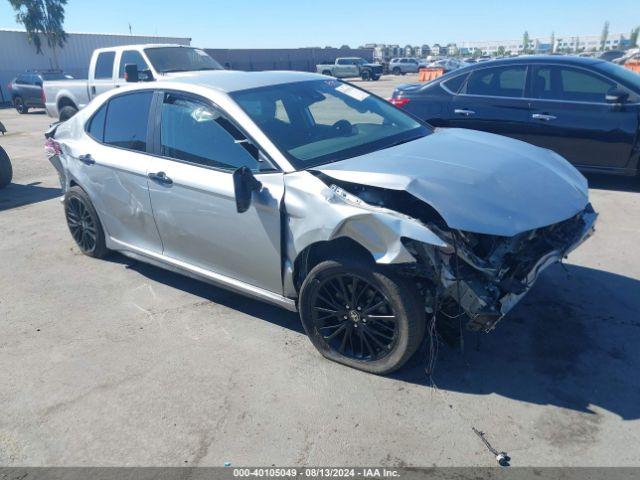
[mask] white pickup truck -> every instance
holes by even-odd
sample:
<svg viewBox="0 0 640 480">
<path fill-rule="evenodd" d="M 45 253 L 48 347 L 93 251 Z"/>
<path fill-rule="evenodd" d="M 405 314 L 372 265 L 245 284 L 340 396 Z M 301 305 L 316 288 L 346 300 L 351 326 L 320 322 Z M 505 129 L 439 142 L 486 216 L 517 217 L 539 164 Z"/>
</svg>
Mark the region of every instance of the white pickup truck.
<svg viewBox="0 0 640 480">
<path fill-rule="evenodd" d="M 176 76 L 181 72 L 211 70 L 218 70 L 224 68 L 202 49 L 178 45 L 166 44 L 147 44 L 145 45 L 131 45 L 97 49 L 93 52 L 89 67 L 88 80 L 69 80 L 45 81 L 43 86 L 45 98 L 45 106 L 48 115 L 63 121 L 73 116 L 79 110 L 85 107 L 93 98 L 101 93 L 127 84 L 127 65 L 136 65 L 138 81 L 161 81 Z"/>
</svg>

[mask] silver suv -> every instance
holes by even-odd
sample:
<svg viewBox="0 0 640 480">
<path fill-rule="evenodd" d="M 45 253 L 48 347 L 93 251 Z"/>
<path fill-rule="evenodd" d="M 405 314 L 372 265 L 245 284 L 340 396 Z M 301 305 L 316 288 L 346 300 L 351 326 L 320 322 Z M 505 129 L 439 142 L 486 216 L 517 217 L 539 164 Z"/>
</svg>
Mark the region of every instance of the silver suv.
<svg viewBox="0 0 640 480">
<path fill-rule="evenodd" d="M 419 60 L 412 58 L 392 58 L 389 64 L 388 70 L 395 75 L 410 73 L 417 73 L 422 66 Z"/>
<path fill-rule="evenodd" d="M 591 234 L 596 216 L 588 202 L 587 183 L 580 173 L 555 153 L 514 140 L 476 131 L 451 129 L 438 132 L 381 99 L 361 89 L 323 75 L 289 72 L 239 72 L 217 71 L 112 90 L 100 96 L 71 119 L 46 132 L 49 157 L 61 176 L 67 225 L 81 252 L 102 258 L 112 250 L 299 312 L 305 329 L 314 346 L 327 358 L 370 372 L 384 374 L 401 367 L 422 343 L 427 325 L 432 335 L 439 322 L 465 322 L 470 329 L 489 331 L 527 293 L 542 270 L 563 257 Z"/>
</svg>

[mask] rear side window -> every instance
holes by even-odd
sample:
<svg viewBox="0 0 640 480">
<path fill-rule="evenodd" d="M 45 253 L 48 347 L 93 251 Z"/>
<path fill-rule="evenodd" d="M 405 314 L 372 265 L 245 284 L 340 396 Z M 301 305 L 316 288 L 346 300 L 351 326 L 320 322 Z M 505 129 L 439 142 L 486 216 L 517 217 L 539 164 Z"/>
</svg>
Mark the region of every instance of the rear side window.
<svg viewBox="0 0 640 480">
<path fill-rule="evenodd" d="M 442 83 L 443 86 L 450 91 L 455 94 L 459 92 L 465 81 L 468 75 L 459 75 L 443 82 Z"/>
<path fill-rule="evenodd" d="M 93 116 L 89 122 L 87 129 L 87 133 L 94 139 L 99 142 L 103 142 L 104 138 L 104 130 L 106 114 L 107 109 L 106 104 L 103 104 Z"/>
<path fill-rule="evenodd" d="M 98 55 L 96 62 L 95 72 L 94 77 L 97 79 L 108 79 L 112 78 L 113 72 L 113 67 L 115 55 L 115 52 L 103 52 Z"/>
<path fill-rule="evenodd" d="M 125 70 L 125 66 L 128 64 L 136 64 L 139 72 L 150 69 L 142 56 L 138 51 L 133 50 L 129 50 L 123 52 L 121 57 L 119 69 L 119 78 L 124 78 Z"/>
<path fill-rule="evenodd" d="M 153 91 L 148 91 L 122 95 L 111 99 L 108 104 L 106 119 L 104 130 L 104 143 L 114 146 L 143 152 L 146 151 L 146 146 L 149 112 L 151 101 L 153 95 Z"/>
<path fill-rule="evenodd" d="M 526 66 L 516 66 L 514 67 L 499 67 L 482 69 L 472 72 L 467 83 L 466 92 L 468 94 L 487 96 L 508 97 L 522 97 L 524 89 L 526 76 Z"/>
</svg>

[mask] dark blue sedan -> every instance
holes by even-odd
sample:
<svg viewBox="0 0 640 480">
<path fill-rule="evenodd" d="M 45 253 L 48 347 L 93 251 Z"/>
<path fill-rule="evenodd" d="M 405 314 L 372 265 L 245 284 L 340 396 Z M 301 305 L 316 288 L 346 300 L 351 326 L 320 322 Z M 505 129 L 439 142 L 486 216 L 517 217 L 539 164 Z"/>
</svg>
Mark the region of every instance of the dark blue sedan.
<svg viewBox="0 0 640 480">
<path fill-rule="evenodd" d="M 638 175 L 640 167 L 640 74 L 612 63 L 596 59 L 566 56 L 526 56 L 477 64 L 454 71 L 427 84 L 410 84 L 399 86 L 394 92 L 390 102 L 436 127 L 454 127 L 474 129 L 509 136 L 555 151 L 583 171 Z"/>
</svg>

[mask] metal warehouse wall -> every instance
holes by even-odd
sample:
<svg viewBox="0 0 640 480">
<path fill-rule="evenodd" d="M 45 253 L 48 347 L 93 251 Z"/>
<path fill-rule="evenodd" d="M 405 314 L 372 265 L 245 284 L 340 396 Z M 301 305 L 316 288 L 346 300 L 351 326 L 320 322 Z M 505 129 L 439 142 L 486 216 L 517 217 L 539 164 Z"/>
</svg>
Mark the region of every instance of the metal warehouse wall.
<svg viewBox="0 0 640 480">
<path fill-rule="evenodd" d="M 205 49 L 209 54 L 227 68 L 231 69 L 249 71 L 276 70 L 294 70 L 316 72 L 316 64 L 325 63 L 333 63 L 337 57 L 361 57 L 369 61 L 373 61 L 373 49 L 349 49 L 327 48 L 298 48 L 296 49 Z"/>
<path fill-rule="evenodd" d="M 86 78 L 92 52 L 97 48 L 131 44 L 158 43 L 168 43 L 186 45 L 190 45 L 191 38 L 105 34 L 81 33 L 69 33 L 67 42 L 63 49 L 56 49 L 55 56 L 43 40 L 43 55 L 36 54 L 35 47 L 29 43 L 26 32 L 17 30 L 0 30 L 0 101 L 9 101 L 6 85 L 19 73 L 27 70 L 56 68 L 56 62 L 53 58 L 57 57 L 57 63 L 59 67 L 76 78 Z"/>
</svg>

